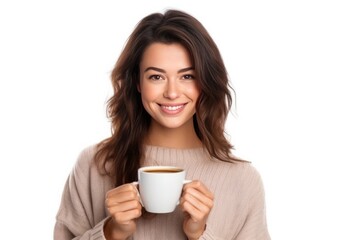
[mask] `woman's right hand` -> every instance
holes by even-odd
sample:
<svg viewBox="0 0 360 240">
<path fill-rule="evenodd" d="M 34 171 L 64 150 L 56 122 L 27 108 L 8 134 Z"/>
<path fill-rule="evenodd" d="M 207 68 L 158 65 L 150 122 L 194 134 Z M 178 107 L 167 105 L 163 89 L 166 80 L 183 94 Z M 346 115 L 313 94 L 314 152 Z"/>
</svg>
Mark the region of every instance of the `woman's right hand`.
<svg viewBox="0 0 360 240">
<path fill-rule="evenodd" d="M 134 233 L 136 229 L 136 225 L 135 220 L 141 216 L 142 211 L 142 207 L 136 186 L 132 184 L 124 184 L 107 192 L 106 197 L 105 203 L 109 213 L 111 217 L 104 227 L 104 232 L 106 239 L 111 240 L 119 240 L 126 239 Z"/>
</svg>

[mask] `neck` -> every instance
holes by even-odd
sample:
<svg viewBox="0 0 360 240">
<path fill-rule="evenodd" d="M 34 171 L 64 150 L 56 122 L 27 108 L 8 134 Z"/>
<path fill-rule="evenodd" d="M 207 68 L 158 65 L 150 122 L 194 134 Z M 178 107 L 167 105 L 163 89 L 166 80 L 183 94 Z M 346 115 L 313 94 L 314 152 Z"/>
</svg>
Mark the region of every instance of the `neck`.
<svg viewBox="0 0 360 240">
<path fill-rule="evenodd" d="M 186 148 L 193 148 L 202 147 L 202 143 L 198 137 L 195 131 L 192 121 L 188 121 L 190 122 L 178 128 L 166 128 L 158 124 L 154 123 L 151 124 L 148 134 L 146 138 L 145 143 L 149 145 L 172 148 L 179 148 L 177 149 Z"/>
</svg>

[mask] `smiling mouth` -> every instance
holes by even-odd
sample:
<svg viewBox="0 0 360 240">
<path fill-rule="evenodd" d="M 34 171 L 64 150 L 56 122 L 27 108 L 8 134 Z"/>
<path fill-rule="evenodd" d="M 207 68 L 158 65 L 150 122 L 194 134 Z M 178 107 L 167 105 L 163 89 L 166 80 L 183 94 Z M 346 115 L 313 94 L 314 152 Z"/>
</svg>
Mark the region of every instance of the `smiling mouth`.
<svg viewBox="0 0 360 240">
<path fill-rule="evenodd" d="M 179 109 L 184 107 L 186 105 L 184 104 L 180 105 L 172 106 L 161 105 L 161 108 L 165 109 L 169 111 L 174 111 L 179 110 Z"/>
<path fill-rule="evenodd" d="M 165 110 L 168 111 L 177 111 L 183 108 L 186 104 L 176 105 L 161 105 L 160 103 L 160 107 Z"/>
</svg>

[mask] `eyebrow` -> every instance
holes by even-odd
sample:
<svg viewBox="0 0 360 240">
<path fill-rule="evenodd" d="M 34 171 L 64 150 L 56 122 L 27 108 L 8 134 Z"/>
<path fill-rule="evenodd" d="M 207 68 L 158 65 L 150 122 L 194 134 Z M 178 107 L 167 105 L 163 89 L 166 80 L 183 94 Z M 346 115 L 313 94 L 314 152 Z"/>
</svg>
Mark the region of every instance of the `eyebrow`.
<svg viewBox="0 0 360 240">
<path fill-rule="evenodd" d="M 167 72 L 163 69 L 155 67 L 149 67 L 145 69 L 144 72 L 146 72 L 150 70 L 152 70 L 157 71 L 162 73 L 166 73 Z M 181 73 L 186 72 L 190 70 L 194 70 L 194 67 L 188 67 L 186 68 L 185 68 L 178 70 L 178 73 Z"/>
</svg>

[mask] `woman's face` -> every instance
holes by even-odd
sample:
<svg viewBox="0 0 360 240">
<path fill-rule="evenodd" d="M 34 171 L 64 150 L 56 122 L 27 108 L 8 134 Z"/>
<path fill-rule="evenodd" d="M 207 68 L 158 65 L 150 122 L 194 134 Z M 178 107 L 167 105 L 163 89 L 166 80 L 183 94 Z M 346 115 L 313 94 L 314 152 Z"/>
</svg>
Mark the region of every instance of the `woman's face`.
<svg viewBox="0 0 360 240">
<path fill-rule="evenodd" d="M 178 128 L 185 126 L 192 126 L 192 118 L 195 113 L 195 106 L 200 93 L 199 89 L 196 83 L 195 71 L 188 52 L 182 45 L 175 43 L 170 44 L 158 43 L 153 43 L 146 48 L 140 64 L 140 82 L 137 88 L 141 94 L 143 106 L 152 118 L 152 126 L 171 129 Z"/>
</svg>

